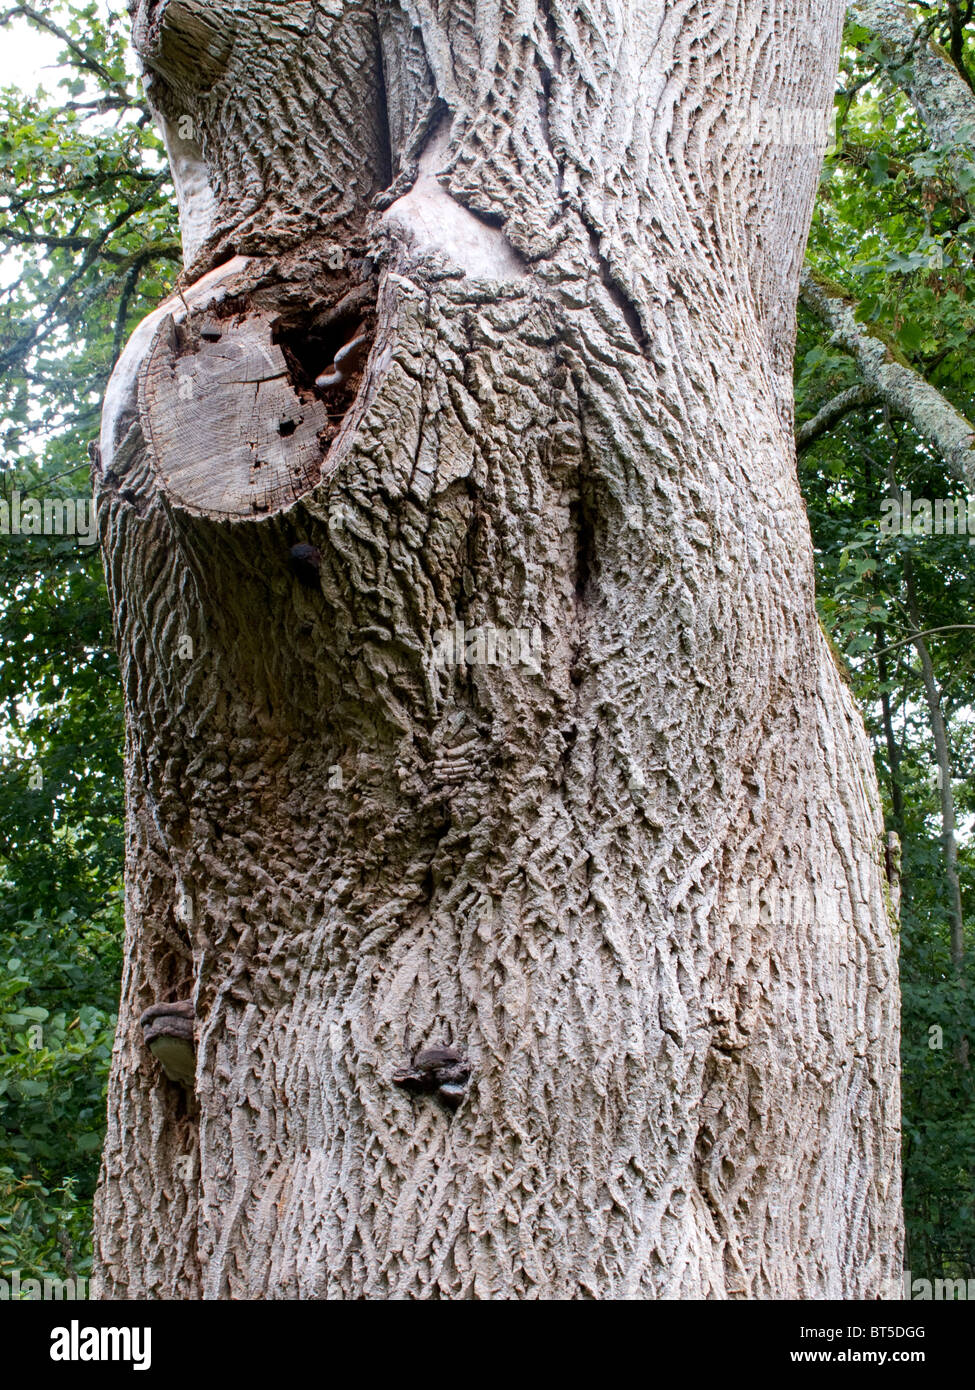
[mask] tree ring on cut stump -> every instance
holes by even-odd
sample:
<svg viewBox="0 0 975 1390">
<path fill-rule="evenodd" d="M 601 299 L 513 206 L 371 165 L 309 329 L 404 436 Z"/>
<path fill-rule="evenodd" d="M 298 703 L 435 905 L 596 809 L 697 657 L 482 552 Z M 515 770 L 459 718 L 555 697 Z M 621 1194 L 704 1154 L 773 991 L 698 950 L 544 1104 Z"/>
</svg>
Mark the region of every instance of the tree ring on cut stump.
<svg viewBox="0 0 975 1390">
<path fill-rule="evenodd" d="M 296 390 L 282 348 L 272 339 L 277 316 L 259 311 L 222 319 L 205 309 L 193 312 L 178 325 L 171 314 L 161 320 L 139 376 L 139 410 L 151 464 L 170 501 L 207 515 L 241 517 L 264 515 L 288 506 L 319 482 L 325 448 L 319 437 L 328 425 L 327 407 L 310 392 Z"/>
</svg>

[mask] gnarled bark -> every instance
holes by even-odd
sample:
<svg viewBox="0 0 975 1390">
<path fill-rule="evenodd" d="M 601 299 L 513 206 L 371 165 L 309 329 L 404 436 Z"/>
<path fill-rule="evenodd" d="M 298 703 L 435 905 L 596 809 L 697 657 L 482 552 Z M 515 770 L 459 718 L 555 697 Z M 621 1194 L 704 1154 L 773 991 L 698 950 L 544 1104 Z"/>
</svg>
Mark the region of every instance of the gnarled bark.
<svg viewBox="0 0 975 1390">
<path fill-rule="evenodd" d="M 798 276 L 822 151 L 752 132 L 748 113 L 829 105 L 843 10 L 821 0 L 768 4 L 473 4 L 173 0 L 139 7 L 135 24 L 156 108 L 195 150 L 181 204 L 193 247 L 186 288 L 135 334 L 108 392 L 97 489 L 129 718 L 128 956 L 96 1225 L 100 1292 L 111 1297 L 874 1297 L 894 1288 L 900 1261 L 896 960 L 882 867 L 884 836 L 867 741 L 815 618 L 811 545 L 795 474 L 790 373 Z M 138 1020 L 148 1005 L 193 996 L 197 1020 L 196 1098 L 163 1078 L 143 1047 Z"/>
</svg>

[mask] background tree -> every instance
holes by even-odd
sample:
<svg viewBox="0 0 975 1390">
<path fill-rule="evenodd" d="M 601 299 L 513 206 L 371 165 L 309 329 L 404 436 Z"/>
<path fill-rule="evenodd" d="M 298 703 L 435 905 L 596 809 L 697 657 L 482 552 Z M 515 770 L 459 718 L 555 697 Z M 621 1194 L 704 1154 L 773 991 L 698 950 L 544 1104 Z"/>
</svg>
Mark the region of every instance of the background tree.
<svg viewBox="0 0 975 1390">
<path fill-rule="evenodd" d="M 972 1145 L 975 1105 L 967 1048 L 973 1025 L 970 931 L 972 892 L 972 555 L 967 535 L 880 535 L 881 504 L 888 495 L 968 499 L 973 475 L 972 275 L 975 100 L 972 96 L 972 7 L 932 6 L 910 13 L 903 5 L 865 1 L 853 6 L 838 100 L 838 138 L 826 168 L 811 241 L 797 369 L 800 428 L 800 464 L 817 548 L 821 613 L 847 655 L 854 687 L 869 716 L 889 820 L 903 839 L 902 947 L 906 1262 L 916 1274 L 975 1275 Z"/>
</svg>

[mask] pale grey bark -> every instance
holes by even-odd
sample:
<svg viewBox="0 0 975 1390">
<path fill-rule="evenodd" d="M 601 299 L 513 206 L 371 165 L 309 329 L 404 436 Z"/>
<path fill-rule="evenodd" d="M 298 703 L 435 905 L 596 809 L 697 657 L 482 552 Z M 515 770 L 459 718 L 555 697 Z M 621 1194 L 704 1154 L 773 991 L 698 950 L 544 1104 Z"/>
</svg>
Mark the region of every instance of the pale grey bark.
<svg viewBox="0 0 975 1390">
<path fill-rule="evenodd" d="M 829 106 L 843 9 L 835 0 L 689 5 L 543 0 L 520 6 L 172 1 L 138 7 L 135 27 L 158 110 L 195 139 L 193 186 L 180 195 L 194 246 L 184 291 L 135 334 L 106 401 L 98 493 L 128 712 L 127 962 L 96 1226 L 99 1291 L 108 1296 L 410 1298 L 873 1297 L 896 1292 L 900 1261 L 897 981 L 879 802 L 866 735 L 815 619 L 811 542 L 796 479 L 790 375 L 798 281 L 822 149 L 744 132 L 751 113 Z M 146 1055 L 137 1021 L 148 1004 L 193 996 L 197 1018 L 196 1094 L 190 1103 Z M 439 1044 L 461 1051 L 472 1072 L 457 1110 L 397 1085 L 417 1048 Z M 318 468 L 286 445 L 325 409 Z M 481 660 L 450 660 L 456 626 L 482 638 Z M 342 347 L 362 336 L 369 352 L 333 387 Z M 294 577 L 287 560 L 296 542 L 314 550 Z M 509 660 L 482 658 L 499 632 Z M 249 389 L 272 413 L 239 406 Z"/>
</svg>

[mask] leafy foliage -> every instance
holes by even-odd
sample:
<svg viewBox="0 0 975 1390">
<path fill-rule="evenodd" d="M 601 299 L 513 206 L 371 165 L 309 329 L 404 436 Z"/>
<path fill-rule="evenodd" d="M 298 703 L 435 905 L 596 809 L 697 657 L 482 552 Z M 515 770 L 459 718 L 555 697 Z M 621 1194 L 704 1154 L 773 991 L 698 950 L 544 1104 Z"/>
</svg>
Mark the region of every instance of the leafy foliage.
<svg viewBox="0 0 975 1390">
<path fill-rule="evenodd" d="M 79 543 L 78 535 L 0 535 L 0 1218 L 0 1277 L 84 1276 L 90 1267 L 90 1210 L 104 1131 L 104 1101 L 121 966 L 120 874 L 123 842 L 122 737 L 119 677 L 98 546 Z M 130 330 L 170 289 L 179 256 L 172 195 L 162 151 L 126 62 L 128 27 L 124 7 L 62 4 L 42 11 L 21 5 L 2 18 L 50 37 L 63 60 L 57 90 L 0 92 L 0 431 L 0 519 L 15 495 L 89 502 L 87 441 L 95 435 L 104 385 Z"/>
<path fill-rule="evenodd" d="M 113 898 L 97 920 L 79 921 L 69 909 L 53 922 L 38 915 L 31 920 L 13 922 L 0 936 L 0 1267 L 20 1270 L 21 1279 L 86 1275 L 90 1272 L 89 1225 L 96 1166 L 104 1136 L 104 1098 L 115 1024 L 121 937 L 119 904 Z"/>
</svg>

